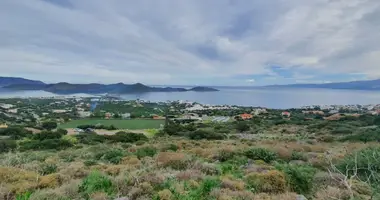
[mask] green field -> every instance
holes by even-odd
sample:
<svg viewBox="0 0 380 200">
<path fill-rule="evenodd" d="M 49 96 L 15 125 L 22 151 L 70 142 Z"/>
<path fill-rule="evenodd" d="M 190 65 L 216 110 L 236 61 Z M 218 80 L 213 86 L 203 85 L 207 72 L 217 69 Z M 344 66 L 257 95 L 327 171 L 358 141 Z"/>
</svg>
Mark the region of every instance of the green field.
<svg viewBox="0 0 380 200">
<path fill-rule="evenodd" d="M 157 120 L 141 119 L 121 120 L 113 119 L 109 120 L 101 119 L 84 119 L 80 120 L 75 120 L 62 124 L 59 125 L 59 128 L 75 128 L 80 125 L 93 125 L 100 124 L 110 126 L 108 125 L 113 125 L 118 128 L 121 129 L 129 129 L 133 130 L 142 129 L 149 129 L 160 128 L 160 124 L 164 124 L 164 120 Z"/>
</svg>

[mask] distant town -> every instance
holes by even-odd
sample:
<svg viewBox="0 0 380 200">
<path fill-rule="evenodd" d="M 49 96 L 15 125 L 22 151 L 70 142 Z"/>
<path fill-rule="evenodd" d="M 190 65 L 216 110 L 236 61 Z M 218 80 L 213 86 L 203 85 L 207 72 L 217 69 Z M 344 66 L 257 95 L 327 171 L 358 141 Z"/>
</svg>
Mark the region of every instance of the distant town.
<svg viewBox="0 0 380 200">
<path fill-rule="evenodd" d="M 225 105 L 214 105 L 204 104 L 182 100 L 162 102 L 153 102 L 141 100 L 122 100 L 117 97 L 107 96 L 94 97 L 90 98 L 70 96 L 62 96 L 30 98 L 16 98 L 0 99 L 0 114 L 2 117 L 1 126 L 5 126 L 9 124 L 35 125 L 43 121 L 54 119 L 57 123 L 62 124 L 68 123 L 73 120 L 82 119 L 96 119 L 115 120 L 144 119 L 161 120 L 162 124 L 165 118 L 169 118 L 173 120 L 180 121 L 194 122 L 199 121 L 230 122 L 239 119 L 245 120 L 260 116 L 277 115 L 282 117 L 289 118 L 293 115 L 298 116 L 302 113 L 305 120 L 311 120 L 310 115 L 319 116 L 326 120 L 337 120 L 344 116 L 359 116 L 365 114 L 380 115 L 380 104 L 374 105 L 314 105 L 284 110 L 271 109 L 259 107 L 249 107 Z"/>
</svg>

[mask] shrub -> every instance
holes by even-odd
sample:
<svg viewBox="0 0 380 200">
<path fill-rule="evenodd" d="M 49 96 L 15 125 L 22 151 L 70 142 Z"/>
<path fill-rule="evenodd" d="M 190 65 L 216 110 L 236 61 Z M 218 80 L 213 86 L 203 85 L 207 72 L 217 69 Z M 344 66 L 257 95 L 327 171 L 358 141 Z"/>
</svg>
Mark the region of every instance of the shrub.
<svg viewBox="0 0 380 200">
<path fill-rule="evenodd" d="M 39 181 L 38 186 L 40 188 L 55 188 L 59 186 L 62 182 L 61 176 L 60 175 L 55 173 L 56 174 L 50 174 L 45 176 L 39 177 Z"/>
<path fill-rule="evenodd" d="M 254 148 L 245 152 L 245 155 L 249 158 L 255 160 L 262 160 L 268 163 L 277 159 L 277 155 L 276 153 L 264 148 Z"/>
<path fill-rule="evenodd" d="M 223 148 L 225 149 L 221 149 L 218 153 L 218 157 L 217 155 L 219 161 L 224 162 L 234 158 L 234 157 L 237 153 L 230 149 L 229 149 Z"/>
<path fill-rule="evenodd" d="M 301 152 L 293 151 L 291 156 L 291 160 L 298 160 L 307 161 L 307 158 L 305 154 Z"/>
<path fill-rule="evenodd" d="M 346 155 L 343 160 L 339 163 L 337 164 L 337 168 L 340 170 L 346 171 L 348 169 L 350 174 L 348 175 L 353 175 L 355 171 L 353 170 L 357 167 L 357 174 L 360 178 L 361 180 L 365 180 L 369 179 L 372 183 L 376 184 L 380 183 L 380 159 L 378 159 L 380 156 L 380 147 L 368 147 L 370 148 L 363 149 L 357 152 L 355 152 L 351 154 Z"/>
<path fill-rule="evenodd" d="M 122 159 L 124 155 L 123 151 L 122 151 L 118 149 L 112 149 L 105 152 L 99 153 L 95 155 L 95 159 L 101 159 L 109 162 L 115 164 L 119 164 Z"/>
<path fill-rule="evenodd" d="M 159 200 L 172 200 L 172 197 L 173 195 L 171 191 L 167 189 L 165 189 L 163 190 L 158 192 L 158 194 Z"/>
<path fill-rule="evenodd" d="M 96 192 L 103 192 L 109 195 L 113 194 L 115 189 L 110 178 L 105 175 L 104 175 L 99 172 L 95 171 L 96 172 L 92 172 L 84 179 L 79 187 L 79 192 L 81 192 L 82 193 L 84 197 L 88 199 L 90 195 Z"/>
<path fill-rule="evenodd" d="M 282 172 L 275 170 L 269 170 L 271 171 L 266 171 L 262 173 L 251 173 L 246 176 L 246 180 L 249 186 L 253 188 L 254 190 L 258 192 L 275 193 L 281 193 L 285 192 L 286 188 L 286 181 L 285 176 Z"/>
<path fill-rule="evenodd" d="M 175 144 L 172 143 L 167 145 L 163 148 L 163 151 L 171 151 L 175 152 L 180 148 Z"/>
<path fill-rule="evenodd" d="M 245 183 L 243 181 L 239 180 L 235 180 L 234 178 L 230 177 L 225 177 L 221 179 L 221 187 L 231 189 L 229 190 L 238 191 L 243 191 L 245 188 Z"/>
<path fill-rule="evenodd" d="M 249 124 L 247 122 L 239 121 L 241 122 L 237 122 L 235 126 L 236 129 L 240 132 L 244 132 L 249 130 L 250 128 Z"/>
<path fill-rule="evenodd" d="M 48 122 L 43 122 L 42 124 L 42 128 L 46 129 L 47 130 L 51 130 L 57 128 L 57 123 L 52 121 L 46 121 Z"/>
<path fill-rule="evenodd" d="M 60 139 L 62 137 L 61 133 L 57 132 L 45 131 L 41 131 L 43 132 L 32 135 L 31 139 L 34 140 L 41 140 L 39 141 L 50 139 Z"/>
<path fill-rule="evenodd" d="M 378 129 L 374 129 L 376 130 L 369 130 L 364 133 L 355 134 L 351 135 L 349 135 L 341 139 L 341 141 L 349 141 L 354 142 L 356 141 L 361 142 L 365 142 L 365 143 L 373 141 L 380 141 L 380 130 Z"/>
<path fill-rule="evenodd" d="M 15 140 L 0 140 L 0 153 L 7 152 L 8 152 L 17 148 L 17 145 Z"/>
<path fill-rule="evenodd" d="M 293 192 L 306 195 L 310 193 L 313 187 L 313 179 L 316 172 L 316 169 L 310 166 L 304 165 L 294 165 L 284 164 L 282 165 L 277 165 L 276 168 L 284 173 L 285 173 L 287 181 L 291 188 Z"/>
<path fill-rule="evenodd" d="M 157 153 L 157 149 L 153 147 L 144 147 L 137 149 L 137 150 L 135 154 L 139 159 L 143 158 L 144 157 L 152 157 Z"/>
<path fill-rule="evenodd" d="M 68 131 L 64 129 L 59 128 L 59 130 L 58 128 L 55 132 L 59 133 L 61 135 L 67 135 Z"/>
<path fill-rule="evenodd" d="M 37 187 L 38 174 L 35 173 L 30 171 L 20 170 L 22 169 L 4 167 L 0 167 L 0 182 L 5 185 L 7 190 L 11 193 L 22 193 L 33 190 Z"/>
<path fill-rule="evenodd" d="M 24 192 L 26 193 L 18 194 L 16 196 L 16 200 L 29 200 L 31 197 L 32 193 L 30 192 Z"/>
<path fill-rule="evenodd" d="M 156 160 L 158 165 L 164 167 L 170 167 L 173 169 L 179 170 L 183 170 L 186 169 L 189 164 L 189 161 L 186 155 L 182 153 L 172 152 L 160 152 L 158 155 Z"/>
<path fill-rule="evenodd" d="M 75 136 L 77 139 L 79 143 L 87 144 L 91 145 L 100 143 L 104 143 L 106 141 L 106 137 L 103 135 L 93 134 L 89 134 L 85 133 L 87 134 L 80 134 Z"/>
<path fill-rule="evenodd" d="M 7 127 L 9 128 L 1 129 L 0 130 L 0 135 L 6 136 L 10 136 L 11 138 L 12 139 L 16 139 L 14 140 L 20 139 L 27 136 L 32 135 L 32 132 L 19 127 Z"/>
<path fill-rule="evenodd" d="M 57 172 L 57 166 L 56 164 L 48 163 L 43 163 L 42 165 L 41 163 L 39 170 L 38 170 L 41 175 L 46 175 L 51 174 Z"/>
<path fill-rule="evenodd" d="M 79 143 L 78 142 L 77 138 L 75 136 L 69 135 L 64 135 L 62 138 L 62 139 L 67 141 L 74 145 L 75 144 Z"/>
<path fill-rule="evenodd" d="M 41 140 L 43 141 L 35 140 L 25 141 L 20 143 L 20 151 L 33 150 L 44 150 L 51 149 L 62 150 L 67 148 L 73 146 L 71 143 L 65 140 L 59 139 L 49 139 L 45 140 Z"/>
<path fill-rule="evenodd" d="M 188 135 L 190 139 L 195 140 L 207 139 L 208 140 L 222 140 L 226 138 L 224 134 L 212 132 L 210 132 L 203 130 L 199 130 L 191 132 Z"/>
<path fill-rule="evenodd" d="M 139 141 L 147 141 L 148 139 L 144 134 L 136 133 L 128 133 L 120 131 L 121 132 L 118 132 L 114 135 L 107 136 L 108 139 L 114 142 L 118 142 L 131 143 Z"/>
<path fill-rule="evenodd" d="M 332 134 L 351 134 L 353 132 L 352 128 L 346 127 L 339 127 L 331 131 Z"/>
<path fill-rule="evenodd" d="M 85 166 L 92 166 L 97 164 L 97 161 L 93 160 L 87 160 L 83 162 Z"/>
<path fill-rule="evenodd" d="M 140 140 L 135 143 L 137 146 L 141 146 L 145 144 L 147 142 Z"/>
</svg>

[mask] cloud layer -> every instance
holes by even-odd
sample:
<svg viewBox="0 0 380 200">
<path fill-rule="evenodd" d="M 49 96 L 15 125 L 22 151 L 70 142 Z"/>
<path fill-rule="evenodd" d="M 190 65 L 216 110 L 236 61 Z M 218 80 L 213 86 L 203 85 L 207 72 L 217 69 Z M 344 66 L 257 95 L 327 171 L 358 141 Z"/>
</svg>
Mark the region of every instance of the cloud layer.
<svg viewBox="0 0 380 200">
<path fill-rule="evenodd" d="M 140 82 L 151 84 L 253 85 L 310 82 L 345 81 L 376 78 L 380 78 L 380 0 L 248 0 L 164 0 L 160 1 L 146 0 L 80 0 L 31 0 L 25 1 L 3 0 L 0 3 L 0 68 L 2 76 L 18 76 L 39 79 L 49 82 L 67 81 L 74 82 L 123 82 L 127 83 Z"/>
</svg>

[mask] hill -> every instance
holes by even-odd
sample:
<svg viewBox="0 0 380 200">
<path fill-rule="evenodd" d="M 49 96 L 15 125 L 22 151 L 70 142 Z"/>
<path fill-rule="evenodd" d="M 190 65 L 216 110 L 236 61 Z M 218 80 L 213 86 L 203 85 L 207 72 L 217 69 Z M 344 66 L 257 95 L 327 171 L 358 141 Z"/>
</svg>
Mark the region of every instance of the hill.
<svg viewBox="0 0 380 200">
<path fill-rule="evenodd" d="M 26 79 L 22 78 L 14 77 L 0 77 L 0 87 L 16 84 L 24 84 L 35 85 L 39 85 L 44 84 L 43 82 L 39 81 Z"/>
<path fill-rule="evenodd" d="M 358 90 L 380 90 L 380 79 L 376 79 L 378 80 L 359 81 L 343 82 L 332 83 L 318 84 L 301 84 L 281 85 L 276 85 L 264 86 L 264 88 L 318 88 L 333 89 L 337 89 Z"/>
<path fill-rule="evenodd" d="M 152 92 L 175 92 L 198 91 L 218 91 L 217 89 L 205 87 L 195 87 L 188 90 L 184 88 L 162 87 L 152 87 L 142 84 L 143 83 L 129 84 L 120 83 L 114 84 L 109 84 L 109 85 L 93 83 L 89 84 L 74 84 L 64 82 L 53 84 L 18 84 L 13 84 L 2 87 L 9 90 L 41 90 L 53 93 L 60 94 L 73 94 L 77 93 L 98 94 L 104 93 L 117 94 L 139 93 Z"/>
</svg>

